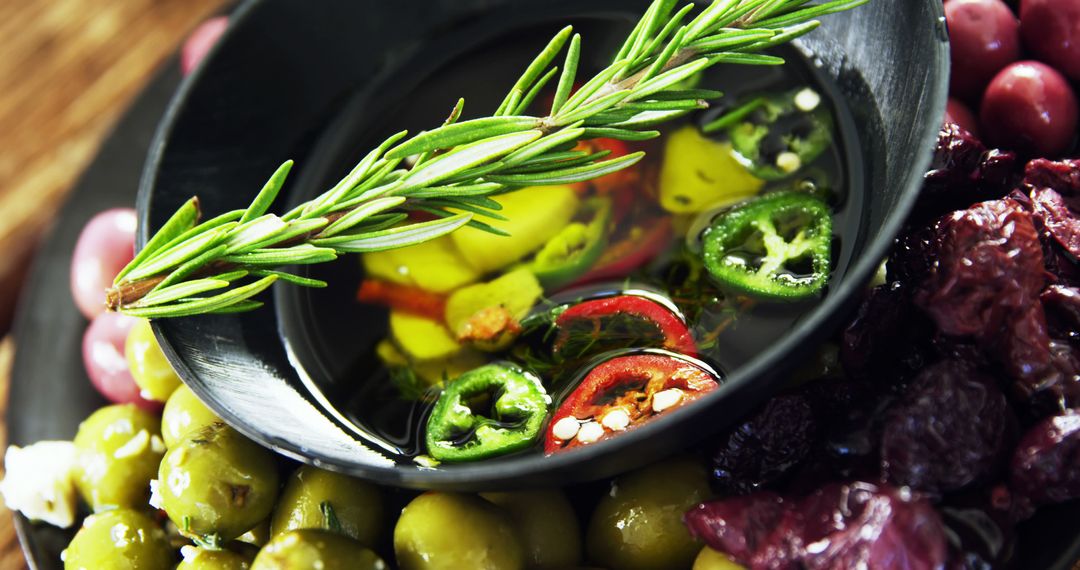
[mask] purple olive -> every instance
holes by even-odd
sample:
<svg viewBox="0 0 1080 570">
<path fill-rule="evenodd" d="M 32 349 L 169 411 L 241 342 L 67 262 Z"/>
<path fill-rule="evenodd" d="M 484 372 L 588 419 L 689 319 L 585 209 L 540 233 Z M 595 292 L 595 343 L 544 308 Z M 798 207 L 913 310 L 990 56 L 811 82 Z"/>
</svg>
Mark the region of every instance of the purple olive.
<svg viewBox="0 0 1080 570">
<path fill-rule="evenodd" d="M 130 372 L 125 355 L 125 343 L 129 333 L 138 320 L 121 314 L 106 312 L 96 317 L 84 333 L 82 351 L 84 366 L 93 386 L 107 399 L 117 404 L 132 403 L 149 410 L 159 410 L 161 403 L 147 401 L 140 396 L 140 389 Z"/>
<path fill-rule="evenodd" d="M 218 16 L 207 20 L 194 29 L 182 46 L 181 53 L 181 68 L 184 75 L 191 73 L 206 56 L 224 33 L 228 26 L 228 18 L 224 16 Z"/>
<path fill-rule="evenodd" d="M 1014 14 L 1002 0 L 950 0 L 944 7 L 949 30 L 952 66 L 950 89 L 953 95 L 969 101 L 977 100 L 983 89 L 998 71 L 1019 58 L 1020 51 L 1019 25 Z"/>
<path fill-rule="evenodd" d="M 981 125 L 989 145 L 1020 151 L 1031 156 L 1057 157 L 1069 150 L 1076 134 L 1078 115 L 1076 96 L 1065 77 L 1047 65 L 1033 61 L 1021 61 L 1006 67 L 992 80 L 984 95 L 981 112 Z"/>
<path fill-rule="evenodd" d="M 111 209 L 102 212 L 93 217 L 81 231 L 73 254 L 70 278 L 71 291 L 76 305 L 86 318 L 91 319 L 105 311 L 105 290 L 111 286 L 116 275 L 133 259 L 135 235 L 137 220 L 134 209 Z"/>
<path fill-rule="evenodd" d="M 1054 67 L 1074 81 L 1080 81 L 1080 0 L 1023 0 L 1020 10 L 1021 22 L 1021 33 L 1025 47 L 1040 60 Z"/>
<path fill-rule="evenodd" d="M 962 101 L 950 97 L 947 103 L 946 112 L 944 120 L 946 124 L 950 123 L 955 124 L 975 136 L 979 136 L 978 124 L 974 114 Z"/>
</svg>

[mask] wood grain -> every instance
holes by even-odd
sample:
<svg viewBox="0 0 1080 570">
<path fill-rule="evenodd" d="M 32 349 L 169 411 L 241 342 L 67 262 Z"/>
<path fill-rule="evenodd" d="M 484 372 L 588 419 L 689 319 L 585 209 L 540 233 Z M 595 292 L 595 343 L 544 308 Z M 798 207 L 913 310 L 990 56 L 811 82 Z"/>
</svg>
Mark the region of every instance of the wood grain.
<svg viewBox="0 0 1080 570">
<path fill-rule="evenodd" d="M 223 5 L 225 0 L 31 0 L 0 2 L 0 168 L 0 241 L 5 253 L 0 259 L 0 333 L 8 328 L 11 305 L 34 244 L 51 221 L 51 215 L 125 107 L 192 28 Z"/>
<path fill-rule="evenodd" d="M 0 334 L 8 329 L 19 286 L 38 238 L 43 234 L 73 183 L 89 162 L 121 113 L 197 23 L 223 8 L 227 0 L 25 0 L 0 2 L 0 238 Z M 10 512 L 0 506 L 0 569 L 26 568 L 16 540 Z M 8 376 L 14 345 L 9 339 L 0 344 L 0 412 L 6 412 Z M 6 442 L 6 429 L 0 423 L 0 443 Z"/>
<path fill-rule="evenodd" d="M 25 561 L 16 537 L 11 514 L 6 508 L 0 507 L 0 563 L 0 568 L 7 569 L 25 568 Z M 9 388 L 9 381 L 14 352 L 14 340 L 9 336 L 0 343 L 0 417 L 6 417 Z M 0 450 L 5 450 L 7 446 L 7 429 L 4 423 L 0 421 Z M 0 477 L 3 477 L 3 465 L 0 463 Z"/>
</svg>

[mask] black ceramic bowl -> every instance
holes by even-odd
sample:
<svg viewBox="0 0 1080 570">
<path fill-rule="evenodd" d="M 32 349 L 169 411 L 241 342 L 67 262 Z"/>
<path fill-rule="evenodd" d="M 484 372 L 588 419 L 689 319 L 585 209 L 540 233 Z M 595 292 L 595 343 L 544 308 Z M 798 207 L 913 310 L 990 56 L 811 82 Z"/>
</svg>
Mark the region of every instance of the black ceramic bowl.
<svg viewBox="0 0 1080 570">
<path fill-rule="evenodd" d="M 878 265 L 915 200 L 945 105 L 948 77 L 947 38 L 939 0 L 879 0 L 857 10 L 825 18 L 822 29 L 802 39 L 796 47 L 836 89 L 853 113 L 851 143 L 862 148 L 862 224 L 851 240 L 853 262 L 822 302 L 769 348 L 730 374 L 722 388 L 697 403 L 609 441 L 550 457 L 532 454 L 473 464 L 428 469 L 394 461 L 329 404 L 336 363 L 319 357 L 321 345 L 347 350 L 351 338 L 372 334 L 380 325 L 346 308 L 317 322 L 305 316 L 303 294 L 280 288 L 273 292 L 278 311 L 266 309 L 251 314 L 163 320 L 154 325 L 164 350 L 181 376 L 206 403 L 245 435 L 290 457 L 393 486 L 469 490 L 569 483 L 611 475 L 680 449 L 729 424 L 781 385 L 785 372 L 839 322 Z M 602 55 L 606 44 L 626 32 L 648 3 L 643 0 L 444 0 L 421 2 L 325 0 L 317 6 L 285 0 L 248 2 L 238 12 L 227 35 L 203 67 L 183 85 L 160 128 L 144 174 L 138 203 L 144 240 L 189 196 L 198 195 L 207 214 L 244 207 L 274 168 L 288 157 L 299 161 L 288 190 L 293 203 L 314 196 L 363 153 L 372 132 L 395 126 L 380 123 L 401 100 L 409 99 L 429 126 L 470 86 L 453 82 L 464 61 L 492 66 L 492 78 L 508 77 L 497 69 L 521 69 L 549 33 L 569 21 L 589 30 L 585 48 Z M 508 86 L 491 79 L 490 92 L 503 92 Z M 442 76 L 437 90 L 428 81 Z"/>
</svg>

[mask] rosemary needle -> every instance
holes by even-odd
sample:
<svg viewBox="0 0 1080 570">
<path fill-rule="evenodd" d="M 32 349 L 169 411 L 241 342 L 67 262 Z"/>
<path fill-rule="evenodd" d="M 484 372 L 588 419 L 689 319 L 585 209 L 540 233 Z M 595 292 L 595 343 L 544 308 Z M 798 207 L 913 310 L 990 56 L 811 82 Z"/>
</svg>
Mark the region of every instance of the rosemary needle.
<svg viewBox="0 0 1080 570">
<path fill-rule="evenodd" d="M 302 286 L 326 286 L 322 282 L 280 272 L 282 266 L 327 262 L 342 254 L 400 248 L 437 238 L 466 225 L 498 233 L 480 217 L 499 218 L 485 197 L 528 186 L 582 182 L 634 165 L 644 153 L 608 159 L 601 153 L 588 157 L 570 152 L 579 140 L 601 137 L 640 141 L 660 135 L 652 127 L 702 108 L 719 93 L 680 88 L 684 80 L 715 64 L 778 65 L 784 60 L 758 52 L 789 41 L 818 27 L 817 17 L 860 6 L 870 0 L 832 0 L 814 4 L 804 0 L 714 0 L 699 11 L 689 1 L 676 11 L 677 0 L 655 0 L 621 46 L 610 65 L 576 89 L 582 40 L 569 26 L 558 33 L 529 65 L 492 116 L 459 122 L 463 101 L 459 101 L 442 126 L 413 136 L 397 133 L 370 152 L 332 189 L 282 216 L 268 213 L 293 164 L 287 161 L 272 176 L 248 207 L 202 222 L 196 197 L 180 208 L 119 275 L 106 294 L 109 310 L 157 318 L 249 310 L 262 305 L 250 299 L 278 279 Z M 554 102 L 545 117 L 526 116 L 539 92 L 554 86 Z M 434 221 L 408 222 L 408 211 L 421 211 L 436 215 Z"/>
</svg>

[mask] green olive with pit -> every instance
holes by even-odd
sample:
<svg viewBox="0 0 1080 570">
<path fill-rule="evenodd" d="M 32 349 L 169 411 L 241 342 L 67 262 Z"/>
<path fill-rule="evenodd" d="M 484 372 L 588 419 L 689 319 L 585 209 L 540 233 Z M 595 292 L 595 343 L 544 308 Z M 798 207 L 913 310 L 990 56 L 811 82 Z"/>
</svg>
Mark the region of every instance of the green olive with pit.
<svg viewBox="0 0 1080 570">
<path fill-rule="evenodd" d="M 96 411 L 81 423 L 74 441 L 78 454 L 75 476 L 76 485 L 80 494 L 95 512 L 115 507 L 142 508 L 148 504 L 150 480 L 154 477 L 165 449 L 160 436 L 160 421 L 156 416 L 131 404 L 105 406 Z"/>
<path fill-rule="evenodd" d="M 151 518 L 143 512 L 124 508 L 119 508 L 88 516 L 62 555 L 65 570 L 167 570 L 175 565 L 174 552 L 163 529 Z"/>
<path fill-rule="evenodd" d="M 149 321 L 141 318 L 132 328 L 126 339 L 125 354 L 132 377 L 140 389 L 140 394 L 144 399 L 165 402 L 182 383 L 179 377 L 172 368 L 159 346 L 155 337 Z"/>
<path fill-rule="evenodd" d="M 222 542 L 230 541 L 258 525 L 271 513 L 277 496 L 279 480 L 276 463 L 272 454 L 219 421 L 191 434 L 167 452 L 160 464 L 158 488 L 162 507 L 185 536 L 201 538 L 213 537 Z"/>
<path fill-rule="evenodd" d="M 401 570 L 433 570 L 466 568 L 480 570 L 514 570 L 525 568 L 525 554 L 510 517 L 505 511 L 490 502 L 475 495 L 452 493 L 428 492 L 417 497 L 405 507 L 395 527 L 393 541 L 397 562 Z"/>
<path fill-rule="evenodd" d="M 182 561 L 174 570 L 249 570 L 253 558 L 229 549 L 213 549 L 191 546 L 185 546 L 180 549 Z"/>
<path fill-rule="evenodd" d="M 690 536 L 682 520 L 683 514 L 692 507 L 710 497 L 707 472 L 701 464 L 690 459 L 673 459 L 618 478 L 612 484 L 610 492 L 603 496 L 591 518 L 586 537 L 588 556 L 593 563 L 617 570 L 645 570 L 689 567 L 702 546 Z"/>
<path fill-rule="evenodd" d="M 384 570 L 388 567 L 377 554 L 357 541 L 341 534 L 317 529 L 305 529 L 285 532 L 272 538 L 256 557 L 250 570 L 305 570 L 309 569 L 332 570 Z"/>
<path fill-rule="evenodd" d="M 161 422 L 162 437 L 166 446 L 170 448 L 174 446 L 188 434 L 202 429 L 214 423 L 221 421 L 219 417 L 197 398 L 190 388 L 185 385 L 180 385 L 166 401 L 163 411 Z"/>
<path fill-rule="evenodd" d="M 275 536 L 284 532 L 300 529 L 324 529 L 342 533 L 368 546 L 376 545 L 383 516 L 382 496 L 379 489 L 374 485 L 340 474 L 308 466 L 302 466 L 293 473 L 286 483 L 274 512 L 271 524 L 271 535 Z"/>
<path fill-rule="evenodd" d="M 513 522 L 525 553 L 527 566 L 534 569 L 555 568 L 560 569 L 574 567 L 580 564 L 582 556 L 581 534 L 578 520 L 570 503 L 560 489 L 516 492 L 482 493 L 482 497 L 506 511 Z"/>
<path fill-rule="evenodd" d="M 693 562 L 692 570 L 746 570 L 744 567 L 732 560 L 727 555 L 712 549 L 706 546 L 700 552 Z"/>
</svg>

